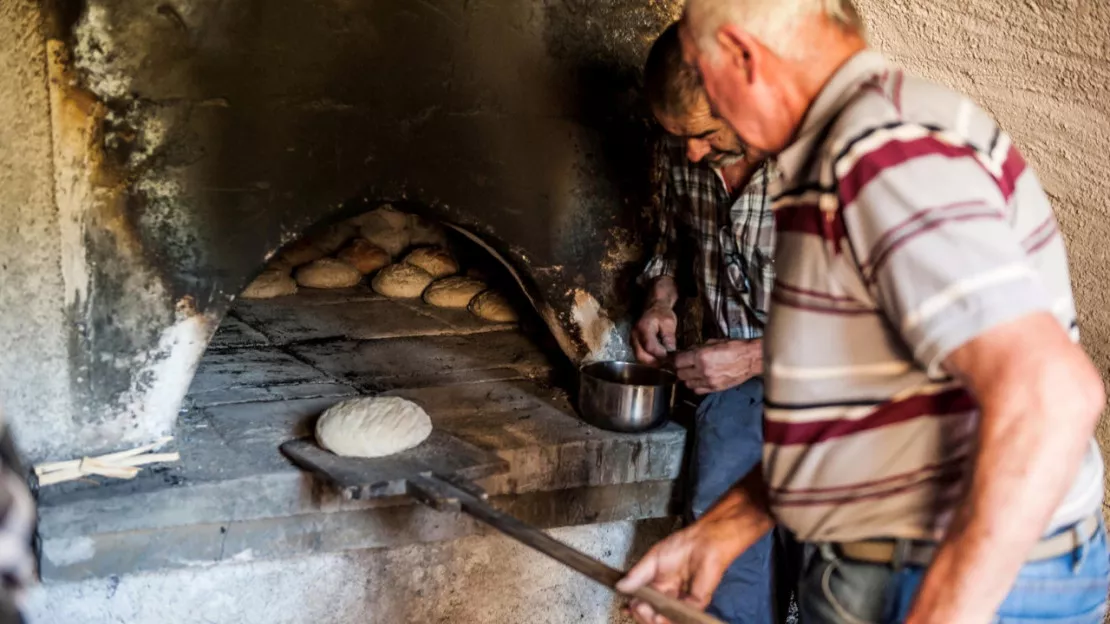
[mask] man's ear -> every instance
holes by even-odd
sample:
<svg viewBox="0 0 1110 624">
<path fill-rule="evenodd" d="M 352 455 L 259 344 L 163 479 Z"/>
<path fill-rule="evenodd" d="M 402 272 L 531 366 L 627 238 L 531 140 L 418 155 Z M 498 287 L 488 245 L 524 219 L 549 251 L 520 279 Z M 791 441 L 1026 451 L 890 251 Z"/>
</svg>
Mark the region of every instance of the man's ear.
<svg viewBox="0 0 1110 624">
<path fill-rule="evenodd" d="M 743 72 L 748 83 L 754 80 L 756 63 L 761 50 L 756 40 L 747 32 L 739 26 L 732 24 L 726 24 L 717 32 L 717 40 L 728 63 L 732 64 L 736 69 Z"/>
</svg>

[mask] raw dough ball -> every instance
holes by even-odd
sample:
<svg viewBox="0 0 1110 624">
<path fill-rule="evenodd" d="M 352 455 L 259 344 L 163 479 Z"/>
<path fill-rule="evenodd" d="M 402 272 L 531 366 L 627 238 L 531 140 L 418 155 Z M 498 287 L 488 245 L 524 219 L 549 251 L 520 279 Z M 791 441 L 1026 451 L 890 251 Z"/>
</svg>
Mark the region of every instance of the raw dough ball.
<svg viewBox="0 0 1110 624">
<path fill-rule="evenodd" d="M 412 245 L 446 246 L 448 241 L 446 230 L 439 224 L 424 218 L 418 215 L 409 215 L 410 219 L 409 221 L 410 241 Z"/>
<path fill-rule="evenodd" d="M 283 265 L 291 267 L 297 267 L 325 257 L 327 253 L 315 245 L 311 239 L 306 238 L 302 238 L 288 245 L 281 253 L 277 261 Z"/>
<path fill-rule="evenodd" d="M 345 288 L 355 286 L 361 281 L 362 275 L 356 268 L 344 262 L 328 258 L 324 258 L 298 268 L 295 274 L 297 283 L 304 287 L 325 289 L 336 288 Z"/>
<path fill-rule="evenodd" d="M 487 284 L 480 280 L 462 276 L 454 276 L 442 279 L 431 284 L 423 293 L 423 298 L 426 303 L 434 306 L 446 308 L 466 308 L 474 297 L 488 288 Z"/>
<path fill-rule="evenodd" d="M 352 241 L 337 254 L 337 258 L 353 266 L 363 274 L 368 274 L 390 264 L 391 260 L 389 255 L 386 251 L 363 238 L 357 238 Z"/>
<path fill-rule="evenodd" d="M 372 282 L 373 290 L 385 296 L 393 298 L 418 298 L 434 279 L 432 275 L 420 268 L 406 263 L 399 263 L 388 266 L 377 273 Z"/>
<path fill-rule="evenodd" d="M 282 296 L 292 295 L 297 292 L 297 284 L 286 270 L 267 268 L 250 283 L 241 294 L 242 299 L 265 299 Z"/>
<path fill-rule="evenodd" d="M 437 278 L 453 275 L 459 271 L 458 263 L 446 249 L 435 247 L 422 247 L 414 250 L 404 258 L 404 262 L 421 268 Z"/>
<path fill-rule="evenodd" d="M 499 292 L 492 290 L 487 290 L 476 296 L 469 305 L 469 310 L 475 315 L 484 320 L 501 323 L 510 323 L 518 321 L 518 316 L 506 298 Z"/>
<path fill-rule="evenodd" d="M 361 397 L 340 402 L 327 409 L 317 421 L 315 431 L 317 442 L 324 448 L 340 456 L 361 457 L 380 457 L 390 455 L 416 447 L 431 434 L 432 426 L 429 416 L 419 405 L 399 397 Z"/>
</svg>

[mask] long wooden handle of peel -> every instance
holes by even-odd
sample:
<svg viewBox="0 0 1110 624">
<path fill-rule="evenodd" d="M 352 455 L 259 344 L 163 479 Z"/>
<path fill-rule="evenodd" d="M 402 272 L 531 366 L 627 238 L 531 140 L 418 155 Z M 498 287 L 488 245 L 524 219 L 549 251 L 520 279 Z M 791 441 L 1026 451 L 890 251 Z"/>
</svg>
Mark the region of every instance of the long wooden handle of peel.
<svg viewBox="0 0 1110 624">
<path fill-rule="evenodd" d="M 686 603 L 669 596 L 649 587 L 642 587 L 632 593 L 632 597 L 649 604 L 658 614 L 662 615 L 677 624 L 723 624 L 721 621 L 701 611 L 697 610 Z"/>
<path fill-rule="evenodd" d="M 434 476 L 415 476 L 408 479 L 409 486 L 420 491 L 417 498 L 434 506 L 440 502 L 452 502 L 461 510 L 523 544 L 548 556 L 608 587 L 614 589 L 624 573 L 561 542 L 511 516 L 496 509 L 471 493 Z M 717 619 L 685 603 L 645 586 L 630 596 L 648 604 L 658 613 L 666 617 L 675 624 L 724 624 Z"/>
</svg>

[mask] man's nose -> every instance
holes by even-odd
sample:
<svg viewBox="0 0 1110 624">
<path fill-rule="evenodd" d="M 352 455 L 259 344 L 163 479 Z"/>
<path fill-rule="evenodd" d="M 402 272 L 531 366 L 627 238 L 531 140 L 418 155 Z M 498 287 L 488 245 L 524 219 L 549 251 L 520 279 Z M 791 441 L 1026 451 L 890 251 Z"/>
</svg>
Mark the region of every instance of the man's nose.
<svg viewBox="0 0 1110 624">
<path fill-rule="evenodd" d="M 707 141 L 694 139 L 687 140 L 687 156 L 690 161 L 696 163 L 701 161 L 706 155 L 710 153 L 711 148 Z"/>
</svg>

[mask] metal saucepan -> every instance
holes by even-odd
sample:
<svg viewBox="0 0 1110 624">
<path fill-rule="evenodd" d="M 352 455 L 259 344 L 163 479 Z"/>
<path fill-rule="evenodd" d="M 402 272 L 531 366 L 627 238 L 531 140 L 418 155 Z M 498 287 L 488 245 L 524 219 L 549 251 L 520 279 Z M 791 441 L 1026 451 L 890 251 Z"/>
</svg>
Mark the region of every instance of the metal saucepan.
<svg viewBox="0 0 1110 624">
<path fill-rule="evenodd" d="M 586 422 L 604 429 L 621 432 L 641 432 L 662 424 L 671 412 L 677 378 L 674 372 L 637 363 L 614 361 L 602 361 L 584 365 L 580 370 L 578 406 L 580 414 Z"/>
</svg>

